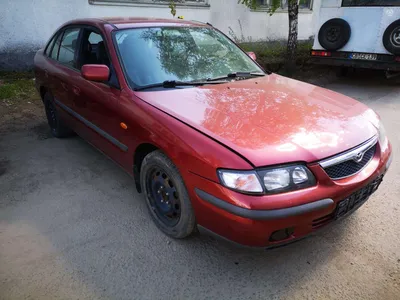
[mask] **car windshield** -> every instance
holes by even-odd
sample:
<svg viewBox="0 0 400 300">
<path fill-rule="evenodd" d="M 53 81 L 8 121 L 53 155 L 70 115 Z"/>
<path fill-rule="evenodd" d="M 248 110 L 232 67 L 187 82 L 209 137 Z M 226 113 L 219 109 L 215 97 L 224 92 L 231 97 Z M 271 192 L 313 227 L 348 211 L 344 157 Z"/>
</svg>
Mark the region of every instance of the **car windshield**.
<svg viewBox="0 0 400 300">
<path fill-rule="evenodd" d="M 146 86 L 172 80 L 181 81 L 194 81 L 210 79 L 225 76 L 230 73 L 241 72 L 250 72 L 265 73 L 242 50 L 222 34 L 212 28 L 196 27 L 160 27 L 127 29 L 116 31 L 115 39 L 128 81 L 134 87 Z"/>
</svg>

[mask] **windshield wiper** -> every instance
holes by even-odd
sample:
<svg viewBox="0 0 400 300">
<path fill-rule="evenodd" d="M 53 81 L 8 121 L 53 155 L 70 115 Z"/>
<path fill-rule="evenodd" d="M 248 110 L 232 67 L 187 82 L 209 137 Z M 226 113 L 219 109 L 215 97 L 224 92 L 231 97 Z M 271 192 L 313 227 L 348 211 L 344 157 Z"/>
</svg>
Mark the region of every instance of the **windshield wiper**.
<svg viewBox="0 0 400 300">
<path fill-rule="evenodd" d="M 210 84 L 210 82 L 206 81 L 181 81 L 171 80 L 167 80 L 165 81 L 160 83 L 150 84 L 145 86 L 134 88 L 135 91 L 139 91 L 147 89 L 155 88 L 159 87 L 166 88 L 175 88 L 179 86 L 200 86 L 208 84 Z M 217 80 L 212 82 L 212 84 L 219 84 L 226 83 L 226 81 L 217 81 Z"/>
<path fill-rule="evenodd" d="M 216 81 L 226 79 L 235 78 L 254 77 L 261 77 L 266 75 L 265 73 L 257 72 L 236 72 L 232 73 L 228 73 L 227 75 L 213 78 L 208 78 L 207 81 Z"/>
</svg>

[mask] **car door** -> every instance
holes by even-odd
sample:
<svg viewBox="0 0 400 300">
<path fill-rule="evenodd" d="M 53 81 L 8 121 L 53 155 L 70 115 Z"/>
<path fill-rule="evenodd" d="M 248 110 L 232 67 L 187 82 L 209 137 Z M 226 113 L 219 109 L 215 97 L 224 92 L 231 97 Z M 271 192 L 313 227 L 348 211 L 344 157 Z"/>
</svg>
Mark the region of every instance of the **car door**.
<svg viewBox="0 0 400 300">
<path fill-rule="evenodd" d="M 51 71 L 52 83 L 51 91 L 53 95 L 55 103 L 59 106 L 73 108 L 76 94 L 75 92 L 74 85 L 76 78 L 80 77 L 80 73 L 77 68 L 76 59 L 78 40 L 80 32 L 80 27 L 66 27 L 57 39 L 53 48 L 50 54 L 50 57 L 53 61 L 53 66 Z"/>
<path fill-rule="evenodd" d="M 119 99 L 121 91 L 109 57 L 105 42 L 99 31 L 92 27 L 82 28 L 78 57 L 78 68 L 86 64 L 106 64 L 110 69 L 110 79 L 106 82 L 96 82 L 87 80 L 80 76 L 74 78 L 75 95 L 74 106 L 75 111 L 79 118 L 86 126 L 87 130 L 83 133 L 85 138 L 92 144 L 110 157 L 119 164 L 126 166 L 126 162 L 129 161 L 127 150 L 127 146 L 123 143 L 126 133 L 124 129 L 121 125 L 122 120 L 119 111 Z"/>
</svg>

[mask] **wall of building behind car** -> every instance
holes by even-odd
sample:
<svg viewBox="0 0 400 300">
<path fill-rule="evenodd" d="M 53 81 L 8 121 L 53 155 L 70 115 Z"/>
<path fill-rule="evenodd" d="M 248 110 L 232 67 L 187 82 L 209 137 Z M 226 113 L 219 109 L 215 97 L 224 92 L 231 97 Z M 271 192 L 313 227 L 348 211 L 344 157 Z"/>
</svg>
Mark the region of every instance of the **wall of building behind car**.
<svg viewBox="0 0 400 300">
<path fill-rule="evenodd" d="M 65 22 L 76 18 L 118 16 L 145 17 L 171 18 L 172 16 L 168 7 L 169 0 L 53 0 L 2 0 L 0 15 L 0 70 L 23 70 L 28 69 L 32 66 L 34 53 L 43 46 L 56 29 Z M 230 36 L 243 41 L 274 40 L 287 38 L 288 29 L 287 12 L 283 9 L 271 16 L 267 13 L 267 6 L 257 11 L 253 11 L 239 4 L 237 0 L 176 0 L 183 3 L 176 6 L 177 16 L 182 16 L 187 20 L 195 20 L 203 22 L 208 22 Z M 299 16 L 299 39 L 307 39 L 313 35 L 313 22 L 314 14 L 312 9 L 301 9 Z M 268 4 L 268 0 L 258 0 L 262 4 Z M 314 0 L 313 7 L 317 6 L 320 0 Z"/>
</svg>

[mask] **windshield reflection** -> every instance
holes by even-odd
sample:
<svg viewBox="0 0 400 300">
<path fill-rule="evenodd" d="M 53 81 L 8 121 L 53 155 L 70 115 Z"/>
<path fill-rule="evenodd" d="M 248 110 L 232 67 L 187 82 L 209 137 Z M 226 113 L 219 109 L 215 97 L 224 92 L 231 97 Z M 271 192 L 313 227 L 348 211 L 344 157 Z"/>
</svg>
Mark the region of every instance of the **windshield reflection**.
<svg viewBox="0 0 400 300">
<path fill-rule="evenodd" d="M 167 80 L 188 81 L 201 80 L 223 76 L 235 72 L 263 72 L 250 58 L 226 37 L 214 29 L 199 27 L 164 27 L 160 28 L 140 28 L 117 31 L 115 35 L 117 45 L 129 81 L 136 87 L 159 83 Z"/>
</svg>

